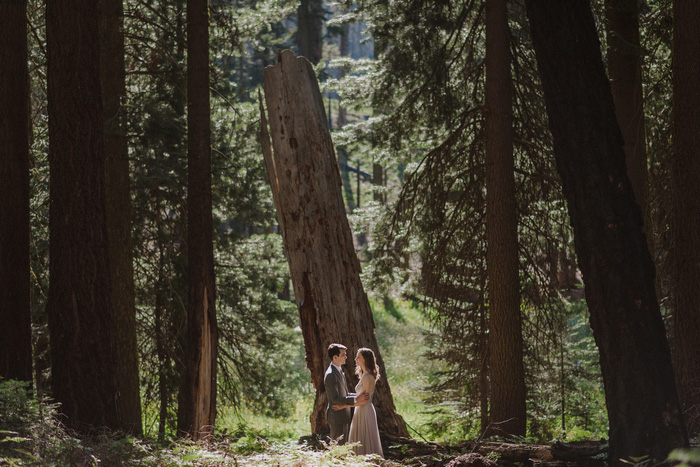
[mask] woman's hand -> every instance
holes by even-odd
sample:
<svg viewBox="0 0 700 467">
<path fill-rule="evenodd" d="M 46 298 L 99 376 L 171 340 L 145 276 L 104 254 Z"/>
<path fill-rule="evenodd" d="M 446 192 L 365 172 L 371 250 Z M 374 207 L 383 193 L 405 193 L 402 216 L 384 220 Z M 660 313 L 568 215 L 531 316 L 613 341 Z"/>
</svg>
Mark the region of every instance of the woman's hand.
<svg viewBox="0 0 700 467">
<path fill-rule="evenodd" d="M 356 407 L 363 406 L 367 404 L 369 400 L 369 393 L 364 392 L 357 395 L 355 401 L 354 407 Z"/>
<path fill-rule="evenodd" d="M 347 407 L 353 407 L 349 405 L 338 404 L 334 404 L 330 407 L 335 411 L 339 411 L 342 410 Z"/>
</svg>

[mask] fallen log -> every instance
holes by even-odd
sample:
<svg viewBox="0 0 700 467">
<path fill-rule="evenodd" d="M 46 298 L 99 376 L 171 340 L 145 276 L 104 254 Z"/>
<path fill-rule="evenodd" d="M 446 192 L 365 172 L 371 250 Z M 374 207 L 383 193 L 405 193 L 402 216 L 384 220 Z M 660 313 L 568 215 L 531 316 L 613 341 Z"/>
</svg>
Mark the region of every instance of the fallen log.
<svg viewBox="0 0 700 467">
<path fill-rule="evenodd" d="M 584 466 L 589 467 L 602 466 L 606 463 L 608 446 L 606 441 L 557 442 L 551 445 L 485 441 L 466 441 L 454 446 L 441 445 L 436 443 L 424 442 L 382 434 L 383 449 L 386 457 L 406 465 L 439 466 L 447 466 L 451 461 L 459 459 L 453 466 L 484 464 L 482 457 L 496 461 L 500 465 L 511 465 L 517 463 L 538 467 L 553 466 Z M 465 456 L 467 454 L 477 454 L 480 456 Z"/>
</svg>

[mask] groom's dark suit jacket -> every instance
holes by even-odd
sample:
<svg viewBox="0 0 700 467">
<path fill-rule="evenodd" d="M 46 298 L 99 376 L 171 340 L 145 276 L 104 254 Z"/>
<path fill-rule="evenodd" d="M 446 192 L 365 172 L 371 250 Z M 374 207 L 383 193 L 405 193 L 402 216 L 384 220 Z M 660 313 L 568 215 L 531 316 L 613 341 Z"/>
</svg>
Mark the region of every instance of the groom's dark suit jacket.
<svg viewBox="0 0 700 467">
<path fill-rule="evenodd" d="M 346 384 L 342 374 L 335 368 L 333 364 L 330 364 L 324 375 L 324 384 L 328 402 L 326 411 L 327 421 L 329 425 L 341 425 L 350 424 L 352 417 L 351 409 L 348 407 L 338 411 L 334 411 L 330 406 L 334 404 L 340 404 L 351 405 L 355 403 L 355 393 L 348 393 Z"/>
</svg>

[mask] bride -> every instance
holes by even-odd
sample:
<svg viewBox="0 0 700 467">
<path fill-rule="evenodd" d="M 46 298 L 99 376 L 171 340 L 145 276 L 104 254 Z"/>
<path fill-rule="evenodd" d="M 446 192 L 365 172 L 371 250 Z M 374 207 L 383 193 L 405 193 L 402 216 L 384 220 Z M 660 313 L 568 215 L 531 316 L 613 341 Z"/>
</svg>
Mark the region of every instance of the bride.
<svg viewBox="0 0 700 467">
<path fill-rule="evenodd" d="M 349 432 L 349 443 L 357 443 L 352 448 L 356 454 L 377 454 L 383 458 L 383 452 L 380 440 L 375 409 L 372 403 L 372 397 L 376 383 L 380 376 L 376 363 L 374 352 L 368 348 L 360 348 L 355 358 L 356 371 L 359 381 L 355 388 L 355 394 L 369 393 L 369 400 L 355 403 L 353 407 L 356 407 Z M 335 411 L 349 406 L 337 404 L 332 407 Z"/>
</svg>

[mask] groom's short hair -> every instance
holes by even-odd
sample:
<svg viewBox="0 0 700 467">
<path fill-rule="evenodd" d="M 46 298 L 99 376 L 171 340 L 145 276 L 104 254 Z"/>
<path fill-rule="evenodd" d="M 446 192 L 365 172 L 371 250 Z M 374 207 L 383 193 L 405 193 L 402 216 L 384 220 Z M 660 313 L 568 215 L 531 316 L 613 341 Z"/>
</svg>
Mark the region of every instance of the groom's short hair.
<svg viewBox="0 0 700 467">
<path fill-rule="evenodd" d="M 328 350 L 328 355 L 332 361 L 334 356 L 339 356 L 341 352 L 341 350 L 347 350 L 347 347 L 341 344 L 337 343 L 333 343 L 329 345 Z"/>
</svg>

